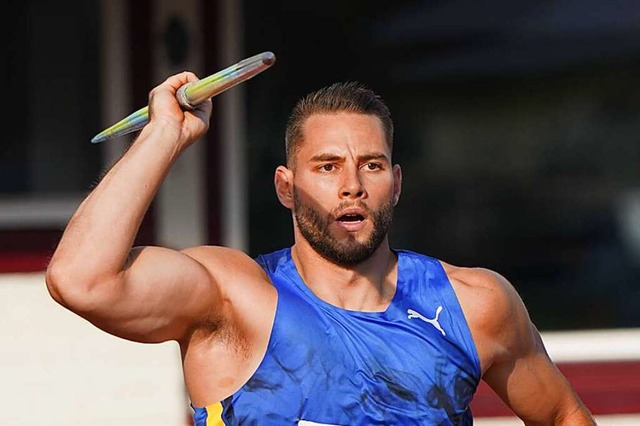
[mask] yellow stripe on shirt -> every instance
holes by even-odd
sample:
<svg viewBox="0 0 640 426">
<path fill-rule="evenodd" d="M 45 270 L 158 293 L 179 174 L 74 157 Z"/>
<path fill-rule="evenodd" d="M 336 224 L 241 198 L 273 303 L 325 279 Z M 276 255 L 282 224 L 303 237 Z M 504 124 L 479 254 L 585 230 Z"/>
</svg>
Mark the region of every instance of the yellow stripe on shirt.
<svg viewBox="0 0 640 426">
<path fill-rule="evenodd" d="M 208 415 L 207 418 L 207 426 L 225 426 L 225 425 L 222 419 L 222 410 L 223 412 L 222 404 L 219 402 L 206 406 Z"/>
</svg>

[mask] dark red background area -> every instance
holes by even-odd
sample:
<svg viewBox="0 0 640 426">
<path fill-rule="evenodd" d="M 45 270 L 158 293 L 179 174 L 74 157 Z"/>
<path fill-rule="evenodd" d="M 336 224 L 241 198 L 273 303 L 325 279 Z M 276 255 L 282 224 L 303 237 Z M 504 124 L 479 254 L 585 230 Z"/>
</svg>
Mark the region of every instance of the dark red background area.
<svg viewBox="0 0 640 426">
<path fill-rule="evenodd" d="M 44 271 L 49 261 L 62 234 L 62 230 L 3 230 L 0 234 L 0 273 L 33 272 Z"/>
</svg>

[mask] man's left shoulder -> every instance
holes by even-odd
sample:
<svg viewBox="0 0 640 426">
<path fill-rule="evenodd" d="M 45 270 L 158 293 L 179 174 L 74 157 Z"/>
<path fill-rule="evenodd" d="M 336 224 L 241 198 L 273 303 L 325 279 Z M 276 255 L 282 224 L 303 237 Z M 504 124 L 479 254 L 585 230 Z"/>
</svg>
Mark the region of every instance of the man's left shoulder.
<svg viewBox="0 0 640 426">
<path fill-rule="evenodd" d="M 455 266 L 440 260 L 440 262 L 452 285 L 457 289 L 464 291 L 468 291 L 482 293 L 487 293 L 487 295 L 500 296 L 501 293 L 514 291 L 512 286 L 504 276 L 493 270 L 481 267 L 467 267 Z"/>
<path fill-rule="evenodd" d="M 441 262 L 471 327 L 488 334 L 502 334 L 510 327 L 504 327 L 516 320 L 528 322 L 528 315 L 519 295 L 511 283 L 501 274 L 490 269 L 479 267 L 460 267 Z"/>
</svg>

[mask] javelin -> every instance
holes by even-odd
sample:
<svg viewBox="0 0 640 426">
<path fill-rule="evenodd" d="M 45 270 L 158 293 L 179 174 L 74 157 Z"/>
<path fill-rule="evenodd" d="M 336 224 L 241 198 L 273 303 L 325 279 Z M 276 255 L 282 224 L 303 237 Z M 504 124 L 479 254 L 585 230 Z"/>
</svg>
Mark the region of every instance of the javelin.
<svg viewBox="0 0 640 426">
<path fill-rule="evenodd" d="M 204 101 L 221 93 L 232 87 L 249 79 L 270 67 L 275 63 L 275 55 L 271 52 L 267 51 L 245 59 L 199 81 L 185 84 L 178 89 L 176 97 L 183 110 L 191 110 Z M 111 126 L 92 138 L 91 142 L 95 144 L 139 130 L 149 122 L 149 107 L 146 106 L 131 114 L 117 123 Z"/>
</svg>

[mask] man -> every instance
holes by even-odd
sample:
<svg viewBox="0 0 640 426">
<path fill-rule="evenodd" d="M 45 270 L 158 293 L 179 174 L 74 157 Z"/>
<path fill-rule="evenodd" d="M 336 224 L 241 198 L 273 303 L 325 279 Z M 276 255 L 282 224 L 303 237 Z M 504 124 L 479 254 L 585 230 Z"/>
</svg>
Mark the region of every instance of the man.
<svg viewBox="0 0 640 426">
<path fill-rule="evenodd" d="M 518 416 L 531 425 L 594 425 L 591 415 L 550 360 L 519 296 L 503 277 L 486 269 L 456 267 L 416 253 L 390 249 L 386 235 L 401 191 L 401 168 L 391 162 L 393 127 L 387 106 L 371 91 L 353 83 L 333 85 L 308 96 L 296 105 L 286 130 L 287 165 L 275 169 L 275 188 L 280 202 L 292 211 L 295 245 L 255 259 L 233 249 L 206 246 L 177 251 L 159 247 L 131 248 L 142 218 L 175 158 L 208 129 L 211 102 L 206 102 L 193 111 L 182 112 L 174 97 L 178 87 L 197 78 L 189 72 L 168 78 L 150 93 L 150 121 L 121 160 L 110 170 L 74 214 L 47 269 L 46 282 L 54 299 L 109 333 L 138 342 L 177 341 L 181 348 L 185 378 L 197 425 L 213 424 L 214 416 L 224 424 L 427 425 L 472 425 L 469 404 L 480 380 L 484 379 Z"/>
</svg>

